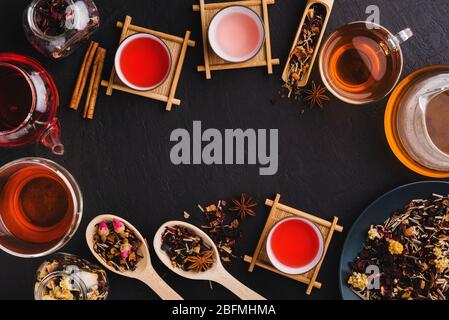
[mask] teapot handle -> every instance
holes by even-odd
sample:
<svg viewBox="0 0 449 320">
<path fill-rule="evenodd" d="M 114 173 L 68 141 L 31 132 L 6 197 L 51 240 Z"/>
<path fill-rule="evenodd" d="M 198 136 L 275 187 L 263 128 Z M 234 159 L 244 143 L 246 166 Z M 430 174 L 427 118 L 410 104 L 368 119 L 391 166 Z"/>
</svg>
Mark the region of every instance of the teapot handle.
<svg viewBox="0 0 449 320">
<path fill-rule="evenodd" d="M 61 133 L 59 120 L 56 118 L 51 122 L 50 122 L 40 138 L 40 143 L 44 146 L 50 149 L 55 155 L 62 156 L 64 153 L 64 146 L 61 142 L 60 137 L 60 131 Z"/>
</svg>

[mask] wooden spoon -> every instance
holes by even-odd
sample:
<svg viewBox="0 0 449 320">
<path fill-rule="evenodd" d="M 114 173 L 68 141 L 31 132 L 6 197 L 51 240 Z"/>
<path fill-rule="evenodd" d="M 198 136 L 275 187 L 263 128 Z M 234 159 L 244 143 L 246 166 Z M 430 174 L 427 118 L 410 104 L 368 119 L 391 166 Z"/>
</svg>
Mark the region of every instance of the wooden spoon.
<svg viewBox="0 0 449 320">
<path fill-rule="evenodd" d="M 112 272 L 130 278 L 137 279 L 143 282 L 147 285 L 164 300 L 183 300 L 183 298 L 170 287 L 157 273 L 152 266 L 148 245 L 145 239 L 134 226 L 122 218 L 109 214 L 104 214 L 96 217 L 90 222 L 86 230 L 86 240 L 89 248 L 98 261 L 106 268 Z M 96 225 L 104 221 L 111 221 L 117 219 L 123 222 L 130 231 L 134 233 L 136 237 L 140 240 L 142 244 L 139 253 L 144 257 L 139 262 L 136 270 L 121 272 L 110 266 L 104 260 L 93 248 L 93 242 L 94 236 L 97 231 Z"/>
<path fill-rule="evenodd" d="M 188 279 L 199 280 L 208 280 L 217 282 L 227 288 L 243 300 L 266 300 L 265 298 L 244 285 L 226 271 L 221 262 L 217 247 L 216 246 L 209 236 L 200 229 L 188 223 L 180 221 L 169 221 L 161 226 L 156 233 L 153 243 L 156 253 L 160 260 L 170 269 L 177 274 Z M 162 236 L 166 229 L 166 227 L 173 227 L 175 226 L 180 226 L 188 228 L 202 238 L 213 250 L 215 263 L 211 268 L 204 272 L 185 271 L 179 268 L 172 266 L 169 256 L 161 249 L 162 241 Z"/>
</svg>

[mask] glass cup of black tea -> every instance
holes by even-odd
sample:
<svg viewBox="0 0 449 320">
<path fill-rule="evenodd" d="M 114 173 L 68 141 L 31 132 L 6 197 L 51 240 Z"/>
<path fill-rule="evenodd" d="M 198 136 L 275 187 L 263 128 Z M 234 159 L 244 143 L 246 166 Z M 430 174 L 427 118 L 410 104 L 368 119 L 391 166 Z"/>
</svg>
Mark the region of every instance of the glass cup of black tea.
<svg viewBox="0 0 449 320">
<path fill-rule="evenodd" d="M 339 99 L 350 104 L 361 105 L 379 101 L 388 95 L 394 88 L 398 82 L 403 68 L 403 55 L 400 45 L 413 36 L 413 32 L 408 28 L 395 35 L 382 26 L 369 22 L 353 22 L 339 28 L 330 35 L 323 46 L 320 56 L 320 71 L 322 79 L 328 90 Z"/>
<path fill-rule="evenodd" d="M 41 257 L 59 250 L 72 238 L 78 227 L 82 216 L 83 202 L 81 192 L 78 185 L 70 173 L 65 169 L 52 161 L 40 158 L 23 158 L 7 164 L 0 168 L 0 249 L 15 256 L 27 258 Z"/>
</svg>

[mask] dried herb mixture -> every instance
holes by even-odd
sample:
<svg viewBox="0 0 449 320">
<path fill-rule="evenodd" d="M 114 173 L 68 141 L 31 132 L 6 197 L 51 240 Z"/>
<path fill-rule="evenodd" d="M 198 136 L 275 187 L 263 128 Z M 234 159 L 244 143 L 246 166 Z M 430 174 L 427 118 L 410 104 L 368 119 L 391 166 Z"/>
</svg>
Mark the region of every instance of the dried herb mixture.
<svg viewBox="0 0 449 320">
<path fill-rule="evenodd" d="M 67 0 L 49 0 L 45 1 L 42 1 L 37 5 L 34 17 L 34 20 L 38 28 L 47 36 L 57 36 L 63 34 L 66 30 L 66 21 L 71 17 L 72 13 L 68 8 L 69 4 Z"/>
<path fill-rule="evenodd" d="M 290 53 L 289 62 L 288 79 L 284 85 L 284 87 L 289 91 L 289 97 L 297 95 L 301 92 L 299 84 L 308 73 L 311 66 L 312 59 L 315 52 L 318 48 L 316 47 L 323 28 L 325 13 L 322 6 L 323 5 L 315 4 L 308 9 L 305 20 L 300 33 L 300 36 L 293 51 Z"/>
<path fill-rule="evenodd" d="M 51 259 L 47 260 L 41 264 L 36 273 L 36 281 L 35 288 L 38 292 L 42 287 L 42 291 L 39 297 L 44 300 L 102 300 L 106 299 L 109 292 L 107 280 L 106 272 L 85 260 L 72 255 L 64 254 L 54 254 Z M 84 292 L 80 285 L 81 281 L 86 291 Z"/>
<path fill-rule="evenodd" d="M 139 261 L 143 258 L 139 252 L 142 244 L 133 232 L 120 220 L 115 219 L 111 221 L 104 221 L 96 225 L 97 231 L 94 236 L 94 241 L 93 248 L 104 260 L 108 265 L 121 272 L 128 271 L 134 271 L 137 267 Z"/>
<path fill-rule="evenodd" d="M 172 227 L 167 227 L 162 236 L 162 243 L 161 248 L 169 257 L 173 267 L 179 268 L 185 271 L 202 272 L 209 270 L 214 264 L 214 254 L 212 248 L 208 244 L 203 241 L 203 239 L 190 229 L 182 226 L 174 226 Z"/>
<path fill-rule="evenodd" d="M 353 273 L 348 280 L 348 284 L 357 295 L 363 299 L 368 300 L 396 299 L 411 300 L 445 300 L 449 298 L 449 198 L 434 194 L 428 199 L 417 199 L 412 201 L 401 210 L 395 212 L 381 225 L 371 226 L 364 248 L 352 264 Z M 375 265 L 379 268 L 381 274 L 373 275 L 366 275 L 367 267 Z M 380 282 L 380 287 L 370 286 L 372 280 L 377 277 Z"/>
<path fill-rule="evenodd" d="M 247 217 L 256 215 L 254 208 L 257 204 L 252 201 L 252 198 L 242 194 L 238 200 L 236 199 L 232 200 L 233 206 L 226 210 L 226 201 L 220 200 L 217 205 L 212 204 L 204 208 L 200 205 L 198 206 L 204 215 L 204 221 L 201 228 L 209 235 L 216 245 L 220 254 L 220 257 L 223 262 L 228 263 L 235 259 L 242 258 L 238 246 L 238 240 L 243 237 L 240 228 L 241 222 Z"/>
</svg>

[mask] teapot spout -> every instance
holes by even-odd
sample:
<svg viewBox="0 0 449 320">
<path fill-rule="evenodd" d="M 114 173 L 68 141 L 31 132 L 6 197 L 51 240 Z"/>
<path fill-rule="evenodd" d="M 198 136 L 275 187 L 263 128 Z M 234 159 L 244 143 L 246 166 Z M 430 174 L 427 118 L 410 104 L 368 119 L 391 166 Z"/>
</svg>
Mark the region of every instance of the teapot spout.
<svg viewBox="0 0 449 320">
<path fill-rule="evenodd" d="M 60 134 L 61 133 L 59 120 L 58 119 L 54 119 L 48 126 L 47 128 L 42 135 L 40 142 L 42 145 L 50 149 L 55 155 L 62 156 L 64 153 L 64 145 L 61 143 Z"/>
</svg>

